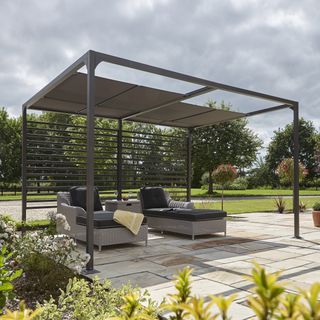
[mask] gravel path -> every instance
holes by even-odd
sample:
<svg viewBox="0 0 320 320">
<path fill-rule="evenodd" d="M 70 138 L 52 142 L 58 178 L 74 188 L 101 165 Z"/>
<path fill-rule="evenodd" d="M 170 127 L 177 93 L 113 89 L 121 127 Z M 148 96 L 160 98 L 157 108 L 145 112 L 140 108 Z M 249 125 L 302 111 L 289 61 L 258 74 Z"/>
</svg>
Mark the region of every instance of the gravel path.
<svg viewBox="0 0 320 320">
<path fill-rule="evenodd" d="M 0 214 L 3 215 L 8 215 L 12 217 L 13 219 L 17 220 L 21 220 L 21 211 L 22 213 L 21 205 L 21 201 L 1 201 L 0 204 Z M 50 209 L 28 209 L 27 212 L 27 220 L 47 219 L 47 212 L 52 210 L 56 210 L 54 208 Z M 34 206 L 38 206 L 51 205 L 54 203 L 50 202 L 40 202 L 42 203 L 32 204 Z"/>
</svg>

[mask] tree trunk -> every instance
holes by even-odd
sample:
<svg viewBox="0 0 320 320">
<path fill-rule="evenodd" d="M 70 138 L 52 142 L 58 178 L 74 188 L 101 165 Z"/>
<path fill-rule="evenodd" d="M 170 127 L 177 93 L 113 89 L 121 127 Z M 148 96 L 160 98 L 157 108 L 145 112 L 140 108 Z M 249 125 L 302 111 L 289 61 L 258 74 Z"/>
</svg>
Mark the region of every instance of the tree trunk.
<svg viewBox="0 0 320 320">
<path fill-rule="evenodd" d="M 223 212 L 224 208 L 224 186 L 222 186 L 221 195 L 221 209 Z"/>
<path fill-rule="evenodd" d="M 208 194 L 213 194 L 213 182 L 212 175 L 213 171 L 211 170 L 209 170 L 208 185 Z"/>
</svg>

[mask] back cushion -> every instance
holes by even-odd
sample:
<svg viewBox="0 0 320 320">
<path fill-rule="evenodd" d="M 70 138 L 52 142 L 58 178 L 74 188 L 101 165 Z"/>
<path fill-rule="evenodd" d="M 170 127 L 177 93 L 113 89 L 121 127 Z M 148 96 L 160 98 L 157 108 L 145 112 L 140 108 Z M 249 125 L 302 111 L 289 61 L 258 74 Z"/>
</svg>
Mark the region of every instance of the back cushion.
<svg viewBox="0 0 320 320">
<path fill-rule="evenodd" d="M 74 206 L 80 207 L 86 210 L 86 192 L 87 188 L 85 187 L 71 187 L 70 190 L 70 195 L 71 205 Z M 95 186 L 94 191 L 94 211 L 101 211 L 103 210 L 100 199 L 98 191 L 98 190 Z"/>
<path fill-rule="evenodd" d="M 142 199 L 143 207 L 144 209 L 155 208 L 167 208 L 168 206 L 167 198 L 163 189 L 159 187 L 144 187 L 146 188 L 141 188 L 140 193 Z"/>
</svg>

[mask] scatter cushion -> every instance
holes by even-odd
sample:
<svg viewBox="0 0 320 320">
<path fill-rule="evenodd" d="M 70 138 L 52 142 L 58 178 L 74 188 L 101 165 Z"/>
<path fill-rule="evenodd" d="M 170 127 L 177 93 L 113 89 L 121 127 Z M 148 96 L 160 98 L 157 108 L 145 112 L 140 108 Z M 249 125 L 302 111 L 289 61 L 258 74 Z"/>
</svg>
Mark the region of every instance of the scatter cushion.
<svg viewBox="0 0 320 320">
<path fill-rule="evenodd" d="M 86 202 L 86 192 L 87 188 L 85 187 L 81 187 L 77 186 L 79 187 L 71 187 L 69 191 L 70 191 L 70 195 L 71 205 L 83 208 L 85 210 L 87 209 Z M 94 191 L 94 211 L 99 211 L 103 210 L 98 190 L 95 186 Z"/>
<path fill-rule="evenodd" d="M 164 190 L 160 187 L 145 187 L 140 189 L 140 193 L 143 206 L 144 209 L 155 208 L 164 208 L 168 207 L 168 203 Z"/>
</svg>

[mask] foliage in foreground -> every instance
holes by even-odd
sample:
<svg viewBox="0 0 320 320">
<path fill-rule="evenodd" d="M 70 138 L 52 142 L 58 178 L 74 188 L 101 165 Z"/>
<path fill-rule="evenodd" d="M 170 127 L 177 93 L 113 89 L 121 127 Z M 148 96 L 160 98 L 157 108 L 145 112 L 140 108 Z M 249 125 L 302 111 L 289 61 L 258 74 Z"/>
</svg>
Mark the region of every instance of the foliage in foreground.
<svg viewBox="0 0 320 320">
<path fill-rule="evenodd" d="M 3 246 L 0 250 L 0 313 L 1 313 L 6 304 L 7 299 L 11 297 L 12 295 L 13 288 L 12 281 L 21 276 L 23 270 L 19 269 L 13 269 L 10 264 L 10 259 L 12 255 L 12 253 L 8 253 L 6 248 L 7 247 Z"/>
<path fill-rule="evenodd" d="M 124 286 L 119 289 L 112 288 L 111 283 L 107 280 L 101 283 L 97 277 L 91 283 L 84 279 L 73 278 L 69 283 L 65 291 L 61 291 L 61 294 L 57 302 L 53 299 L 51 299 L 42 305 L 42 312 L 36 319 L 41 320 L 72 319 L 83 320 L 101 320 L 119 315 L 121 306 L 124 312 L 131 313 L 127 308 L 132 308 L 130 304 L 134 304 L 134 309 L 136 313 L 147 313 L 153 320 L 156 315 L 157 305 L 149 300 L 147 293 L 138 289 L 134 289 L 130 286 Z"/>
<path fill-rule="evenodd" d="M 154 320 L 158 319 L 183 320 L 213 320 L 217 319 L 228 320 L 233 319 L 228 312 L 237 295 L 228 297 L 218 296 L 210 296 L 207 300 L 203 297 L 192 295 L 191 280 L 191 268 L 186 268 L 178 273 L 175 283 L 176 293 L 168 295 L 166 299 L 159 305 L 149 299 L 147 293 L 142 293 L 141 290 L 125 286 L 120 289 L 113 289 L 108 281 L 102 284 L 96 278 L 91 284 L 85 280 L 74 279 L 70 281 L 66 291 L 63 290 L 57 303 L 52 299 L 37 309 L 38 314 L 34 319 L 41 320 L 71 319 L 76 320 L 90 320 L 94 319 L 101 320 Z M 251 276 L 247 277 L 254 285 L 252 289 L 253 294 L 247 297 L 247 305 L 255 313 L 255 319 L 264 320 L 313 320 L 320 319 L 320 283 L 315 283 L 307 290 L 300 290 L 300 294 L 287 293 L 283 285 L 279 281 L 279 273 L 268 274 L 262 267 L 257 264 L 253 268 Z M 2 317 L 1 319 L 31 319 L 27 317 L 11 318 Z"/>
</svg>

